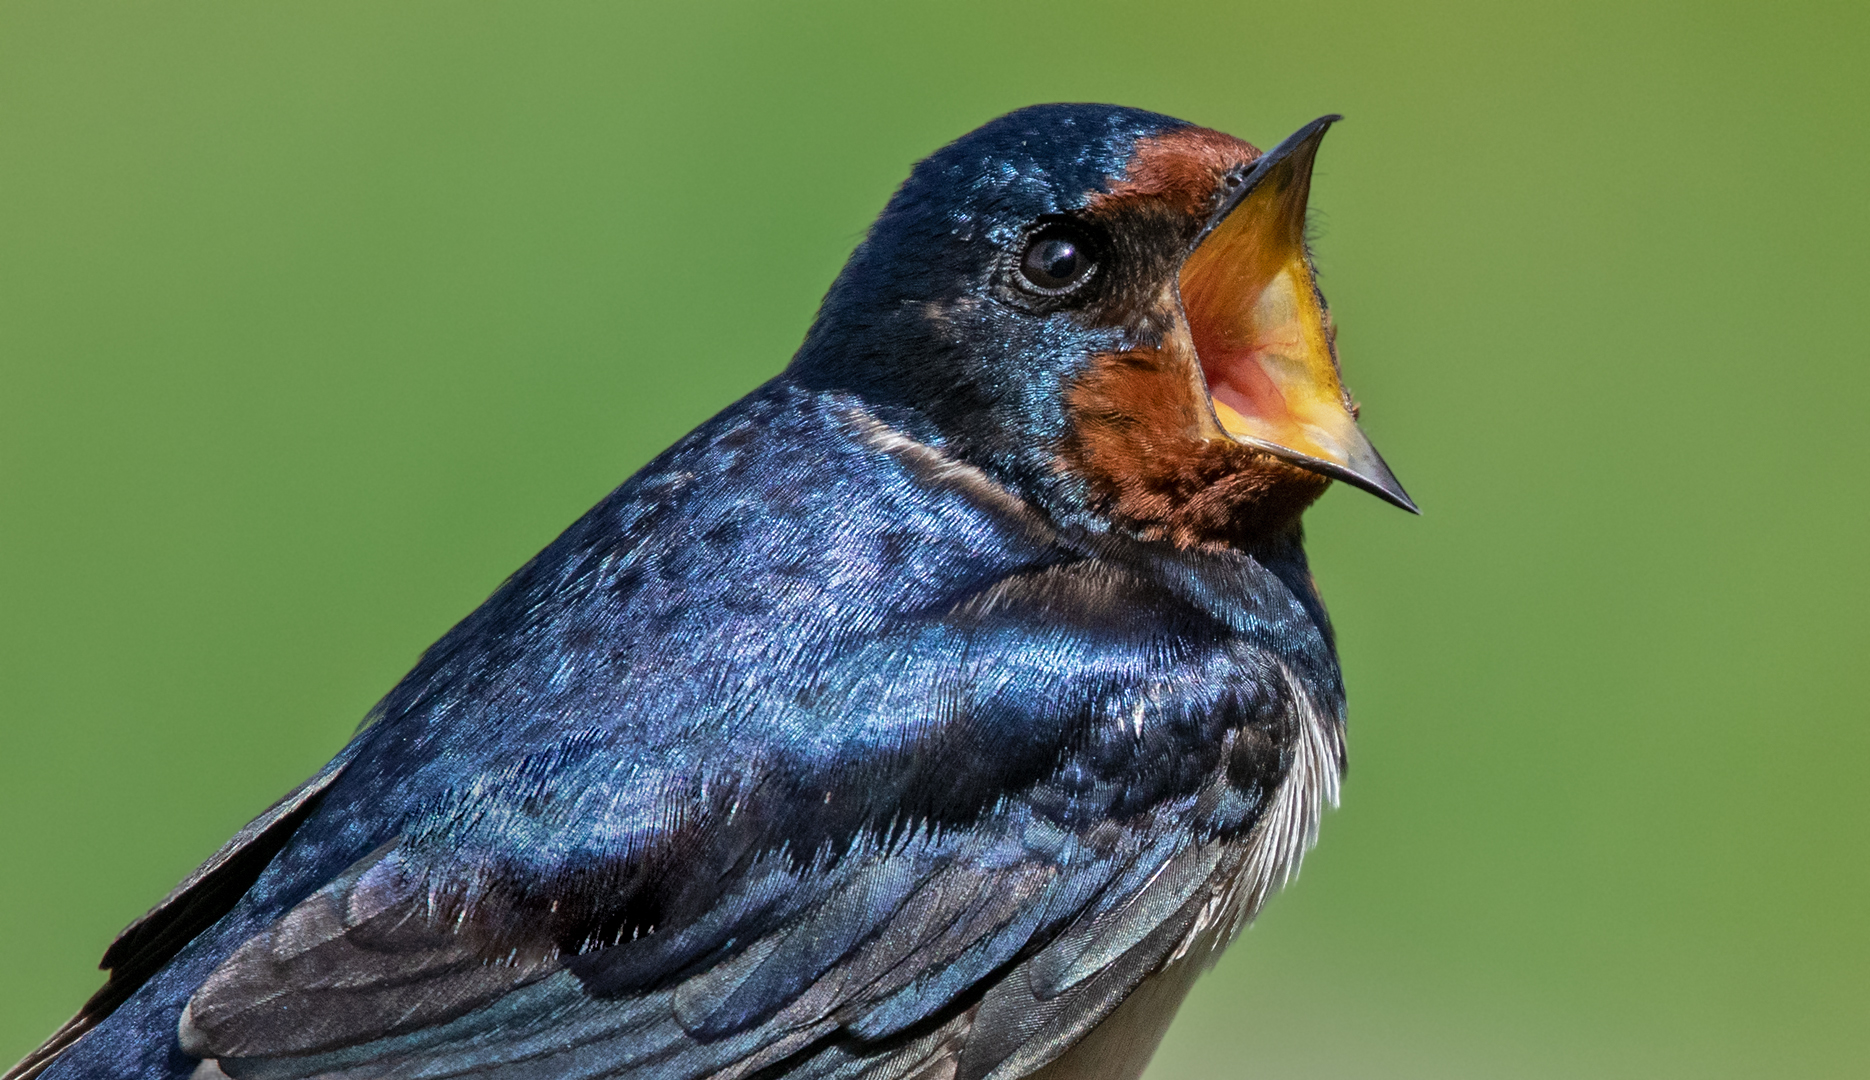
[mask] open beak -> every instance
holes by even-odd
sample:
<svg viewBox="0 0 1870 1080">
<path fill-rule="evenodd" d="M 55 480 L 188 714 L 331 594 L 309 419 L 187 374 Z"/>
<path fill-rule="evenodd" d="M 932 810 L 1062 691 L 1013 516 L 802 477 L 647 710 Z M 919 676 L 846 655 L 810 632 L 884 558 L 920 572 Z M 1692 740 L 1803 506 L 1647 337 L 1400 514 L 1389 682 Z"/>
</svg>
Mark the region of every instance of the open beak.
<svg viewBox="0 0 1870 1080">
<path fill-rule="evenodd" d="M 1411 512 L 1420 512 L 1358 426 L 1340 379 L 1335 351 L 1304 243 L 1304 223 L 1315 152 L 1327 128 L 1340 117 L 1332 115 L 1311 122 L 1262 157 L 1199 235 L 1179 274 L 1181 300 L 1218 423 L 1230 437 L 1307 468 L 1348 482 Z"/>
</svg>

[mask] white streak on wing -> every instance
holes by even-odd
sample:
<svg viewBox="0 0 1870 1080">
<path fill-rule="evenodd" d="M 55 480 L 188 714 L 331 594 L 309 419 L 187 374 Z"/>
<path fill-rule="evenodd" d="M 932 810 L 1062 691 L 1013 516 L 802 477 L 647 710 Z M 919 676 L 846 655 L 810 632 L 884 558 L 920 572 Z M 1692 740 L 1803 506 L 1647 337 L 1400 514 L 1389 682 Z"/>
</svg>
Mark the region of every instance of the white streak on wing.
<svg viewBox="0 0 1870 1080">
<path fill-rule="evenodd" d="M 1017 495 L 976 466 L 960 460 L 885 423 L 860 407 L 853 406 L 846 415 L 857 438 L 872 448 L 895 458 L 926 483 L 959 492 L 980 508 L 994 514 L 1004 522 L 1015 523 L 1042 540 L 1052 540 L 1055 529 Z"/>
<path fill-rule="evenodd" d="M 1268 897 L 1296 875 L 1305 852 L 1315 844 L 1323 810 L 1338 805 L 1344 759 L 1342 719 L 1321 710 L 1301 681 L 1282 665 L 1281 671 L 1298 713 L 1299 728 L 1291 765 L 1249 837 L 1247 851 L 1238 871 L 1226 883 L 1221 883 L 1171 957 L 1170 963 L 1179 960 L 1205 938 L 1210 963 L 1260 909 Z"/>
</svg>

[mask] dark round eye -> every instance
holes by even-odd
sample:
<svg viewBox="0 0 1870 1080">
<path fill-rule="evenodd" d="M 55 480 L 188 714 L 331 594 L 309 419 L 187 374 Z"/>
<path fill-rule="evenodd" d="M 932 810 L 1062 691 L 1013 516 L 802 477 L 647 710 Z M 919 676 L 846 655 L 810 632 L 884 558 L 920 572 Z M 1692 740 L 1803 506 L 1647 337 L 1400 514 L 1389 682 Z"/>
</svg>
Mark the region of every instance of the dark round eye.
<svg viewBox="0 0 1870 1080">
<path fill-rule="evenodd" d="M 1082 238 L 1073 230 L 1054 228 L 1040 233 L 1030 240 L 1020 262 L 1021 275 L 1030 286 L 1043 293 L 1053 294 L 1068 291 L 1083 283 L 1095 268 L 1095 264 Z"/>
</svg>

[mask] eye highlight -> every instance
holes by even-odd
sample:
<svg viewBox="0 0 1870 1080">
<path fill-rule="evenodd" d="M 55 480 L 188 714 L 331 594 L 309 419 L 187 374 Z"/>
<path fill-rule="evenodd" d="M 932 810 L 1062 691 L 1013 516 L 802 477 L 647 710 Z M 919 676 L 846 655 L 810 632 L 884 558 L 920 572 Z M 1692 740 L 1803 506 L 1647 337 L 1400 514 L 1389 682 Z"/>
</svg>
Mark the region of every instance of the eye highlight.
<svg viewBox="0 0 1870 1080">
<path fill-rule="evenodd" d="M 1056 224 L 1042 229 L 1030 238 L 1018 264 L 1018 271 L 1024 285 L 1043 295 L 1058 295 L 1073 291 L 1090 278 L 1097 265 L 1088 239 L 1082 231 L 1070 225 Z"/>
</svg>

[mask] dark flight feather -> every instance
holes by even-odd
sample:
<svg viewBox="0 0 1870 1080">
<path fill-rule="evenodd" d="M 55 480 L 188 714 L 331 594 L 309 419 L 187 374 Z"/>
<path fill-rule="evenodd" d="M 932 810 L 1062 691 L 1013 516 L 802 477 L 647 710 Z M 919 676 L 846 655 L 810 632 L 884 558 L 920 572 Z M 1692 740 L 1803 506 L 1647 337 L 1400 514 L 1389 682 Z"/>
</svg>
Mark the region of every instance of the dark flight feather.
<svg viewBox="0 0 1870 1080">
<path fill-rule="evenodd" d="M 343 756 L 281 799 L 238 832 L 149 911 L 126 927 L 107 949 L 98 966 L 108 972 L 107 982 L 84 1003 L 79 1012 L 41 1045 L 6 1073 L 3 1080 L 31 1080 L 51 1065 L 58 1055 L 121 1005 L 192 940 L 228 912 L 256 882 L 268 863 L 290 840 L 295 830 L 317 807 L 324 792 L 341 772 Z"/>
</svg>

